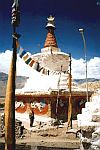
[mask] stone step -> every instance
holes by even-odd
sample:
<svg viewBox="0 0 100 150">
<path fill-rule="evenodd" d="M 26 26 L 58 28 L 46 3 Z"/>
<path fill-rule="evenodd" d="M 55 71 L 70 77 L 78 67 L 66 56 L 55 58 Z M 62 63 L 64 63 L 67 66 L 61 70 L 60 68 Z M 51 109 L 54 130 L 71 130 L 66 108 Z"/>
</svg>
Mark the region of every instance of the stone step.
<svg viewBox="0 0 100 150">
<path fill-rule="evenodd" d="M 95 112 L 96 111 L 100 111 L 100 102 L 86 102 L 85 104 L 85 108 L 91 113 Z"/>
<path fill-rule="evenodd" d="M 85 115 L 90 114 L 90 112 L 88 108 L 82 108 L 82 114 L 84 115 L 87 114 Z"/>
<path fill-rule="evenodd" d="M 77 137 L 78 131 L 80 130 L 76 129 L 71 129 L 66 132 L 66 137 L 69 139 L 76 139 Z"/>
<path fill-rule="evenodd" d="M 98 113 L 96 113 L 92 114 L 92 121 L 96 122 L 100 122 L 100 112 Z"/>
<path fill-rule="evenodd" d="M 88 116 L 85 112 L 85 114 L 79 114 L 77 115 L 78 125 L 78 127 L 80 123 L 87 122 L 91 122 L 92 121 L 92 117 L 91 114 L 88 114 Z"/>
</svg>

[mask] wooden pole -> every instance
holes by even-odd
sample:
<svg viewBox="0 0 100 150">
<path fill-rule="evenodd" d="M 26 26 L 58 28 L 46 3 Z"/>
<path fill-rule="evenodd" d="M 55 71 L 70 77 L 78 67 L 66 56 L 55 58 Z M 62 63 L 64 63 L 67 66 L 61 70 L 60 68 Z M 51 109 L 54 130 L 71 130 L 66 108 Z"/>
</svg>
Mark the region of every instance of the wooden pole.
<svg viewBox="0 0 100 150">
<path fill-rule="evenodd" d="M 19 24 L 19 17 L 18 4 L 18 0 L 14 0 L 14 2 L 12 6 L 13 7 L 12 12 L 12 16 L 13 32 L 13 51 L 11 63 L 9 72 L 8 76 L 8 80 L 6 92 L 5 105 L 5 150 L 15 150 L 16 148 L 15 131 L 15 86 L 16 70 L 16 64 L 17 54 L 17 50 L 18 34 L 16 32 L 16 28 Z"/>
<path fill-rule="evenodd" d="M 15 150 L 15 82 L 16 66 L 16 49 L 17 51 L 16 46 L 16 40 L 17 39 L 13 38 L 13 52 L 12 59 L 9 72 L 8 76 L 8 80 L 6 93 L 5 104 L 5 150 Z"/>
<path fill-rule="evenodd" d="M 69 96 L 68 109 L 68 128 L 72 128 L 72 96 L 71 87 L 72 81 L 71 77 L 72 79 L 71 74 L 71 54 L 69 54 L 69 60 L 70 58 L 69 62 L 70 60 L 69 68 L 70 66 L 69 73 Z"/>
</svg>

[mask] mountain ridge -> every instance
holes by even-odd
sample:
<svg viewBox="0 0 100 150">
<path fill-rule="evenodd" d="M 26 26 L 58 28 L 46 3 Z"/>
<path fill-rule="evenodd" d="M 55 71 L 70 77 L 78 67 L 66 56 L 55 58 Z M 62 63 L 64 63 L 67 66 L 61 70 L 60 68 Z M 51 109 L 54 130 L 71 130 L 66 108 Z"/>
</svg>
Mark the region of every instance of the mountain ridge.
<svg viewBox="0 0 100 150">
<path fill-rule="evenodd" d="M 0 73 L 0 97 L 5 96 L 6 92 L 6 87 L 8 78 L 8 74 L 1 72 Z M 26 82 L 29 77 L 23 76 L 16 76 L 16 88 L 19 89 L 23 88 Z M 86 79 L 73 79 L 73 83 L 74 82 L 81 87 L 85 87 L 86 83 L 85 85 L 86 81 Z M 94 91 L 93 85 L 94 87 L 93 83 L 96 84 L 94 83 L 99 83 L 100 81 L 100 79 L 90 78 L 88 78 L 88 83 L 92 84 L 92 87 Z M 97 87 L 99 87 L 98 85 Z"/>
<path fill-rule="evenodd" d="M 80 84 L 87 82 L 86 81 L 86 79 L 73 79 L 74 82 Z M 87 81 L 90 82 L 95 82 L 100 81 L 100 79 L 92 78 L 87 78 Z"/>
<path fill-rule="evenodd" d="M 6 87 L 8 78 L 8 74 L 1 72 L 0 73 L 0 97 L 5 96 L 6 92 Z M 29 77 L 21 76 L 16 76 L 16 88 L 18 89 L 23 88 L 28 78 Z"/>
</svg>

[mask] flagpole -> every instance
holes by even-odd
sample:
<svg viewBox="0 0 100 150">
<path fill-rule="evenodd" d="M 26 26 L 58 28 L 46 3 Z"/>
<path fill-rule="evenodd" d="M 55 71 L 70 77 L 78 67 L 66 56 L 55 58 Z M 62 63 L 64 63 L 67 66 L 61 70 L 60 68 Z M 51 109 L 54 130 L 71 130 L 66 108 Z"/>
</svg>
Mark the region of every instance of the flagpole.
<svg viewBox="0 0 100 150">
<path fill-rule="evenodd" d="M 89 101 L 88 92 L 88 84 L 87 71 L 87 52 L 86 43 L 84 35 L 84 29 L 79 29 L 80 34 L 81 33 L 84 46 L 84 50 L 85 58 L 85 63 L 86 71 L 85 69 L 86 81 L 86 97 L 87 103 Z"/>
<path fill-rule="evenodd" d="M 69 71 L 69 95 L 68 108 L 68 124 L 67 129 L 70 128 L 72 129 L 72 95 L 71 86 L 72 82 L 70 81 L 72 81 L 71 72 L 71 54 L 69 54 L 69 63 L 70 61 L 69 68 L 70 66 Z"/>
<path fill-rule="evenodd" d="M 19 22 L 18 18 L 19 16 L 17 8 L 18 10 L 18 0 L 14 0 L 14 2 L 12 6 L 12 17 L 13 33 L 13 44 L 12 46 L 13 50 L 11 63 L 9 72 L 8 77 L 7 87 L 6 91 L 5 104 L 5 150 L 15 150 L 16 148 L 15 130 L 15 85 L 16 71 L 16 67 L 17 51 L 17 47 L 16 43 L 18 42 L 18 34 L 16 32 L 16 27 L 18 26 Z"/>
</svg>

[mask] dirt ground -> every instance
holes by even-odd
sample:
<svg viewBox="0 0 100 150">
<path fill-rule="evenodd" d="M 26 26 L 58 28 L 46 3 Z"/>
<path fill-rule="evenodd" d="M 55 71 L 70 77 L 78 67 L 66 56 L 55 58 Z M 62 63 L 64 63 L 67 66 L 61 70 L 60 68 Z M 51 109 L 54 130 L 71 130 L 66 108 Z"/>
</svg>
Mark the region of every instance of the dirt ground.
<svg viewBox="0 0 100 150">
<path fill-rule="evenodd" d="M 20 137 L 16 139 L 16 144 L 19 145 L 23 145 L 17 150 L 33 150 L 48 149 L 48 150 L 50 149 L 55 150 L 60 149 L 64 149 L 68 150 L 68 149 L 72 150 L 76 149 L 79 150 L 80 148 L 80 140 L 77 136 L 77 121 L 73 121 L 73 124 L 72 129 L 67 130 L 67 123 L 65 123 L 61 126 L 55 126 L 47 128 L 42 127 L 38 128 L 40 129 L 34 130 L 35 127 L 34 126 L 29 128 L 27 131 L 25 128 L 22 138 Z M 0 142 L 4 143 L 5 141 L 3 136 L 0 140 Z M 30 148 L 28 147 L 25 149 L 25 144 L 27 147 L 29 144 Z M 24 146 L 24 149 L 23 148 Z"/>
</svg>

